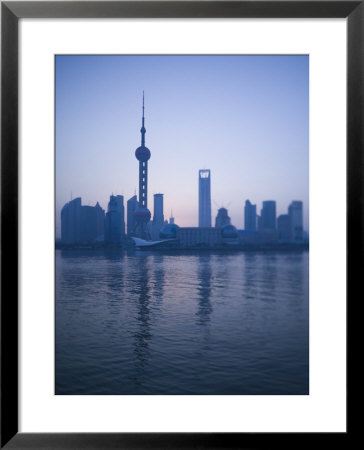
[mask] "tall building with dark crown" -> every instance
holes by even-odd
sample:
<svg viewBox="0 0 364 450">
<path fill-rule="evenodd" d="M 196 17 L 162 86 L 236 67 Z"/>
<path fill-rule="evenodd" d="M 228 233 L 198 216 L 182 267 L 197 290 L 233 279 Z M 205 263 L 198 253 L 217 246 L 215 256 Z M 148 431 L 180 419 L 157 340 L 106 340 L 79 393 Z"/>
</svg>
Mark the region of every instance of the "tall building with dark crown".
<svg viewBox="0 0 364 450">
<path fill-rule="evenodd" d="M 141 135 L 141 146 L 138 147 L 135 152 L 135 156 L 139 163 L 139 197 L 137 206 L 134 213 L 134 229 L 132 234 L 143 239 L 150 239 L 150 234 L 148 225 L 150 221 L 151 215 L 147 205 L 148 195 L 148 161 L 151 156 L 151 152 L 145 145 L 145 133 L 146 135 L 144 112 L 144 91 L 143 94 L 142 120 Z"/>
<path fill-rule="evenodd" d="M 244 210 L 244 227 L 245 231 L 255 232 L 257 229 L 257 222 L 256 205 L 254 205 L 248 200 L 246 200 Z"/>
<path fill-rule="evenodd" d="M 211 227 L 211 183 L 210 170 L 199 170 L 199 227 Z"/>
<path fill-rule="evenodd" d="M 276 228 L 276 202 L 271 200 L 269 201 L 263 201 L 263 207 L 261 211 L 261 223 L 262 229 L 271 230 L 275 230 Z"/>
</svg>

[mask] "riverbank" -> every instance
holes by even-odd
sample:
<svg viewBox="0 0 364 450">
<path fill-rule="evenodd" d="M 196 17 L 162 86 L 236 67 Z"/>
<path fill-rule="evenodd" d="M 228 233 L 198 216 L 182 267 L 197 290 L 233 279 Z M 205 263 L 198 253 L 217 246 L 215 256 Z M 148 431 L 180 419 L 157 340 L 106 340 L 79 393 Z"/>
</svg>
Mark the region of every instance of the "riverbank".
<svg viewBox="0 0 364 450">
<path fill-rule="evenodd" d="M 157 246 L 137 247 L 128 243 L 112 244 L 99 243 L 85 244 L 64 244 L 56 241 L 55 249 L 64 250 L 112 250 L 133 251 L 166 253 L 170 254 L 177 253 L 224 253 L 247 252 L 286 252 L 309 251 L 309 243 L 295 244 L 281 243 L 253 245 L 240 244 L 232 245 L 221 245 L 209 246 L 203 245 L 187 247 L 182 247 L 178 245 L 171 246 L 155 245 Z"/>
</svg>

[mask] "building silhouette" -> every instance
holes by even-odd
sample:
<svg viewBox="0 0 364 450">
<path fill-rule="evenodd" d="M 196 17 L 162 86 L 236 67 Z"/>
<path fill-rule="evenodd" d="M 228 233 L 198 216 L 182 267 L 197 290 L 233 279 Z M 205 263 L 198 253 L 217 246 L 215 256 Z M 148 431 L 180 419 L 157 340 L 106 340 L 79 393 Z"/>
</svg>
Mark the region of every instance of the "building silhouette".
<svg viewBox="0 0 364 450">
<path fill-rule="evenodd" d="M 94 206 L 82 206 L 82 202 L 80 196 L 64 205 L 61 211 L 61 239 L 63 243 L 70 244 L 90 243 L 104 240 L 104 228 L 105 212 L 98 203 Z"/>
<path fill-rule="evenodd" d="M 159 239 L 160 231 L 163 228 L 164 224 L 163 203 L 163 194 L 159 193 L 155 194 L 154 195 L 154 212 L 152 226 L 152 239 L 155 240 Z"/>
<path fill-rule="evenodd" d="M 211 227 L 211 183 L 210 170 L 199 170 L 199 227 Z"/>
<path fill-rule="evenodd" d="M 135 194 L 134 196 L 130 198 L 127 202 L 127 233 L 129 236 L 133 235 L 133 232 L 135 228 L 135 223 L 134 214 L 138 205 L 137 197 Z"/>
<path fill-rule="evenodd" d="M 61 242 L 68 244 L 74 244 L 80 242 L 81 220 L 81 198 L 79 197 L 72 200 L 64 205 L 61 211 Z"/>
<path fill-rule="evenodd" d="M 215 221 L 215 228 L 222 228 L 226 226 L 231 224 L 231 220 L 229 216 L 228 215 L 228 211 L 226 208 L 222 207 L 218 209 L 218 212 Z"/>
<path fill-rule="evenodd" d="M 105 221 L 105 242 L 110 243 L 120 243 L 122 239 L 125 235 L 125 219 L 124 198 L 121 194 L 116 196 L 112 195 L 111 194 L 108 206 L 108 210 L 106 214 Z"/>
<path fill-rule="evenodd" d="M 163 239 L 175 239 L 177 231 L 180 227 L 176 224 L 175 225 L 175 220 L 171 211 L 171 216 L 168 224 L 168 221 L 165 221 L 165 222 L 161 230 L 160 229 L 159 237 Z"/>
<path fill-rule="evenodd" d="M 133 235 L 143 239 L 150 239 L 150 228 L 148 225 L 150 221 L 151 215 L 150 211 L 148 209 L 148 161 L 151 156 L 151 152 L 145 145 L 145 133 L 146 135 L 144 112 L 144 91 L 143 94 L 142 120 L 141 135 L 141 146 L 138 147 L 135 152 L 135 156 L 139 163 L 139 197 L 138 204 L 134 212 L 134 226 Z"/>
<path fill-rule="evenodd" d="M 289 242 L 291 239 L 291 227 L 290 218 L 288 214 L 284 214 L 286 215 L 280 215 L 277 220 L 278 241 L 282 242 Z"/>
<path fill-rule="evenodd" d="M 81 207 L 81 217 L 80 238 L 81 243 L 90 243 L 98 241 L 101 242 L 104 240 L 104 228 L 105 212 L 97 202 L 94 207 L 85 205 Z"/>
<path fill-rule="evenodd" d="M 264 230 L 275 230 L 276 228 L 276 203 L 277 202 L 269 200 L 271 201 L 263 201 L 263 207 L 261 211 L 261 228 Z"/>
<path fill-rule="evenodd" d="M 171 215 L 169 220 L 169 224 L 170 224 L 174 225 L 175 223 L 175 218 L 173 217 L 173 213 L 171 210 Z"/>
<path fill-rule="evenodd" d="M 290 218 L 291 236 L 291 240 L 294 242 L 301 242 L 303 239 L 303 201 L 292 201 L 288 208 L 288 214 Z"/>
<path fill-rule="evenodd" d="M 255 232 L 257 229 L 257 222 L 256 205 L 254 205 L 248 200 L 246 200 L 244 210 L 244 227 L 245 231 Z"/>
<path fill-rule="evenodd" d="M 257 215 L 257 230 L 261 230 L 262 228 L 262 219 L 261 215 Z"/>
</svg>

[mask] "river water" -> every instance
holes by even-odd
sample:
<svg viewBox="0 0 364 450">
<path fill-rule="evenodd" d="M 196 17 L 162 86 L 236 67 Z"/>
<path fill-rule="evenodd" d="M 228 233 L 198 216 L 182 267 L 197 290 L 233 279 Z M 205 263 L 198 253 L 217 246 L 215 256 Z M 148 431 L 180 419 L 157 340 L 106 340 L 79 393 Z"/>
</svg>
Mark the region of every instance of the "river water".
<svg viewBox="0 0 364 450">
<path fill-rule="evenodd" d="M 203 253 L 167 254 L 137 251 L 129 253 L 118 250 L 85 250 L 56 250 L 56 394 L 170 394 L 221 394 L 242 395 L 308 394 L 309 325 L 308 320 L 308 252 L 266 253 L 261 252 Z"/>
</svg>

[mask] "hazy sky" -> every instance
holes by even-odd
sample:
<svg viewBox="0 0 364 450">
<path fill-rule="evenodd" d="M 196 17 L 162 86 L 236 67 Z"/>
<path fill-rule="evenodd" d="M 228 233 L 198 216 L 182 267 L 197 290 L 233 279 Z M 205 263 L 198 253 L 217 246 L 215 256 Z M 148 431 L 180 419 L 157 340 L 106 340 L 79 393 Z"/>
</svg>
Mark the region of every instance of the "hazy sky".
<svg viewBox="0 0 364 450">
<path fill-rule="evenodd" d="M 309 57 L 304 55 L 292 56 L 74 56 L 56 56 L 56 215 L 57 237 L 60 233 L 60 210 L 71 198 L 82 197 L 82 204 L 94 205 L 98 201 L 106 211 L 111 193 L 124 195 L 124 202 L 138 191 L 138 163 L 134 154 L 141 137 L 142 91 L 145 90 L 145 109 L 146 145 L 150 150 L 148 190 L 148 206 L 153 215 L 153 193 L 164 193 L 164 218 L 169 218 L 172 209 L 176 224 L 183 226 L 198 226 L 198 169 L 211 169 L 212 220 L 214 225 L 218 207 L 227 207 L 233 224 L 239 228 L 244 228 L 244 206 L 246 198 L 256 205 L 259 214 L 264 200 L 277 200 L 277 215 L 286 213 L 291 200 L 302 200 L 304 204 L 304 228 L 308 231 L 309 135 Z"/>
</svg>

